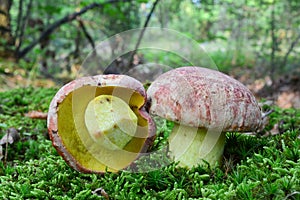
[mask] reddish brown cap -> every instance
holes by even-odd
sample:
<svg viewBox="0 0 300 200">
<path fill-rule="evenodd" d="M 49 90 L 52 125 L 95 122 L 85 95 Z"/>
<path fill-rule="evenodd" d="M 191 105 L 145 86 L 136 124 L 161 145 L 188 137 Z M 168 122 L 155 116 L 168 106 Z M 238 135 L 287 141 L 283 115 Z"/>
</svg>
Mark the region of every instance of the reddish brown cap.
<svg viewBox="0 0 300 200">
<path fill-rule="evenodd" d="M 217 128 L 226 131 L 248 131 L 255 130 L 261 125 L 261 111 L 253 95 L 248 88 L 238 81 L 218 71 L 200 67 L 180 67 L 167 72 L 158 77 L 150 86 L 147 91 L 148 99 L 150 103 L 150 113 L 154 114 L 172 121 L 189 126 L 207 128 Z"/>
</svg>

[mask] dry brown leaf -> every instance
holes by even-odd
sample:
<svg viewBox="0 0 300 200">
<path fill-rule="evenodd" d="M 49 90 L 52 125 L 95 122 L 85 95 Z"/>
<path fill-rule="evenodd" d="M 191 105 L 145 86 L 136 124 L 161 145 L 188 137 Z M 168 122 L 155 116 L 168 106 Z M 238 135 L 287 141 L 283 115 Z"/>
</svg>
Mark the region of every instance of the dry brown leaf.
<svg viewBox="0 0 300 200">
<path fill-rule="evenodd" d="M 98 188 L 93 191 L 91 192 L 94 194 L 99 195 L 97 196 L 102 196 L 106 199 L 109 200 L 109 196 L 103 188 Z"/>
<path fill-rule="evenodd" d="M 16 131 L 18 130 L 14 128 L 10 128 L 6 131 L 8 132 L 1 138 L 0 143 L 0 159 L 1 161 L 4 156 L 4 164 L 5 163 L 6 163 L 7 156 L 7 150 L 8 144 L 13 144 L 13 143 L 18 141 L 20 139 L 20 135 L 18 131 Z M 4 155 L 3 154 L 3 149 L 1 145 L 6 145 L 6 154 Z"/>
<path fill-rule="evenodd" d="M 31 111 L 29 112 L 24 114 L 25 116 L 33 119 L 47 119 L 47 115 L 49 114 L 39 111 Z"/>
<path fill-rule="evenodd" d="M 18 131 L 14 128 L 10 128 L 6 131 L 8 132 L 2 137 L 0 141 L 0 145 L 3 145 L 7 143 L 12 144 L 20 139 L 20 135 Z"/>
<path fill-rule="evenodd" d="M 271 78 L 268 76 L 264 77 L 265 78 L 255 80 L 253 83 L 247 85 L 247 86 L 252 92 L 257 93 L 261 90 L 266 86 L 270 87 L 272 84 Z"/>
<path fill-rule="evenodd" d="M 276 103 L 279 107 L 284 108 L 289 108 L 294 107 L 296 108 L 300 106 L 300 94 L 296 92 L 285 91 L 285 92 L 280 93 L 277 99 L 277 101 Z"/>
<path fill-rule="evenodd" d="M 270 131 L 270 134 L 274 136 L 275 135 L 281 134 L 280 133 L 278 126 L 280 125 L 277 124 L 276 123 Z"/>
</svg>

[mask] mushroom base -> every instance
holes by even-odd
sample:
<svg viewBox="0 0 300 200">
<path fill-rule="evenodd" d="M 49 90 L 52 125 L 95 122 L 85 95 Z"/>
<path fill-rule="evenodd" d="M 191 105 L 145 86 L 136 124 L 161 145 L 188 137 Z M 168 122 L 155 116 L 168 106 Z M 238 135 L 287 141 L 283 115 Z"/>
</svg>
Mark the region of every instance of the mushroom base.
<svg viewBox="0 0 300 200">
<path fill-rule="evenodd" d="M 191 167 L 207 163 L 213 167 L 221 162 L 225 144 L 225 133 L 204 129 L 175 124 L 171 134 L 169 138 L 169 145 L 170 155 L 176 162 L 179 161 L 179 166 L 192 168 Z"/>
</svg>

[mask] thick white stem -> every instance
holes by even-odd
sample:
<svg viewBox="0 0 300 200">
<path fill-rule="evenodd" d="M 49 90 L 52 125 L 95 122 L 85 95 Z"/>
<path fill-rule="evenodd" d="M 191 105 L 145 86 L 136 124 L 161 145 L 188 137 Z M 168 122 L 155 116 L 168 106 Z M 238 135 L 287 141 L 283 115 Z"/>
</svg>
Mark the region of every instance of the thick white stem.
<svg viewBox="0 0 300 200">
<path fill-rule="evenodd" d="M 171 134 L 169 138 L 169 145 L 170 155 L 175 161 L 179 161 L 179 166 L 187 167 L 191 168 L 200 164 L 204 164 L 203 160 L 207 161 L 212 167 L 216 166 L 217 164 L 221 162 L 224 148 L 225 144 L 225 133 L 219 132 L 212 132 L 210 129 L 209 134 L 207 129 L 203 129 L 197 128 L 176 124 L 175 124 Z"/>
</svg>

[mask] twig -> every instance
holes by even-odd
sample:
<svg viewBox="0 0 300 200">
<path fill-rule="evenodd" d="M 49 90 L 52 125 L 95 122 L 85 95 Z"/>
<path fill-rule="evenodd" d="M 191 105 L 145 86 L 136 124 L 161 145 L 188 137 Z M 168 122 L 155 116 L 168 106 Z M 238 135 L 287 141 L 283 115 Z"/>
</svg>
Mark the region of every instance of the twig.
<svg viewBox="0 0 300 200">
<path fill-rule="evenodd" d="M 94 51 L 95 47 L 95 44 L 91 36 L 88 32 L 84 24 L 82 19 L 79 17 L 77 17 L 77 22 L 78 20 L 79 25 L 83 32 L 86 38 L 87 38 L 93 49 Z"/>
<path fill-rule="evenodd" d="M 0 10 L 0 15 L 7 15 L 7 13 L 2 10 Z"/>
<path fill-rule="evenodd" d="M 296 39 L 292 42 L 286 54 L 285 55 L 283 60 L 281 66 L 285 66 L 287 62 L 288 57 L 290 54 L 294 49 L 295 45 L 299 42 L 300 38 L 300 34 L 299 34 Z"/>
<path fill-rule="evenodd" d="M 132 66 L 134 58 L 134 56 L 136 53 L 137 49 L 138 49 L 140 44 L 145 31 L 151 18 L 152 14 L 153 14 L 157 4 L 158 4 L 160 0 L 156 0 L 153 4 L 151 10 L 148 14 L 142 30 L 140 34 L 137 42 L 134 49 L 131 54 L 130 57 L 130 61 L 128 65 L 129 65 L 127 70 L 129 70 Z"/>
<path fill-rule="evenodd" d="M 292 196 L 299 194 L 300 194 L 300 192 L 296 191 L 294 192 L 293 192 L 287 195 L 284 199 L 284 200 L 288 199 Z"/>
<path fill-rule="evenodd" d="M 69 14 L 58 20 L 49 26 L 43 31 L 39 37 L 18 53 L 17 57 L 20 58 L 24 57 L 26 54 L 45 38 L 51 34 L 52 34 L 52 32 L 62 25 L 69 22 L 74 20 L 77 17 L 87 12 L 87 11 L 97 7 L 102 7 L 106 4 L 112 3 L 125 2 L 132 1 L 130 0 L 109 0 L 103 3 L 92 3 L 85 7 L 80 10 L 80 11 Z"/>
<path fill-rule="evenodd" d="M 30 1 L 27 7 L 26 14 L 24 17 L 24 19 L 22 21 L 20 32 L 20 34 L 18 38 L 19 38 L 19 42 L 16 48 L 16 53 L 18 56 L 19 52 L 19 51 L 23 41 L 24 31 L 25 31 L 26 23 L 29 18 L 29 16 L 31 12 L 30 12 L 32 5 L 32 0 L 30 0 Z M 21 15 L 20 17 L 22 17 Z M 21 4 L 20 5 L 21 7 Z"/>
<path fill-rule="evenodd" d="M 271 15 L 271 19 L 270 23 L 271 29 L 271 37 L 272 41 L 271 52 L 271 68 L 270 75 L 272 80 L 274 79 L 273 75 L 275 71 L 275 57 L 277 46 L 277 38 L 275 34 L 275 27 L 276 29 L 275 20 L 275 1 L 273 1 Z"/>
<path fill-rule="evenodd" d="M 0 26 L 0 32 L 10 32 L 12 30 L 8 28 L 1 25 Z"/>
<path fill-rule="evenodd" d="M 7 133 L 6 145 L 5 149 L 4 162 L 4 166 L 6 167 L 7 162 L 8 148 L 8 140 L 10 132 L 8 130 Z"/>
<path fill-rule="evenodd" d="M 109 198 L 109 196 L 103 188 L 97 188 L 96 190 L 92 191 L 92 193 L 99 196 L 103 196 L 104 198 L 108 200 Z"/>
<path fill-rule="evenodd" d="M 268 116 L 275 111 L 272 109 L 266 112 L 263 112 L 262 115 L 262 119 L 266 118 Z"/>
<path fill-rule="evenodd" d="M 23 0 L 21 0 L 19 1 L 18 14 L 17 21 L 17 25 L 15 33 L 16 33 L 15 36 L 15 41 L 17 41 L 16 38 L 21 38 L 19 37 L 20 35 L 19 31 L 20 31 L 22 25 L 21 22 L 22 24 L 23 8 Z M 19 42 L 14 44 L 17 46 L 17 50 L 20 46 L 20 42 L 18 41 Z M 18 52 L 18 50 L 15 51 Z"/>
</svg>

